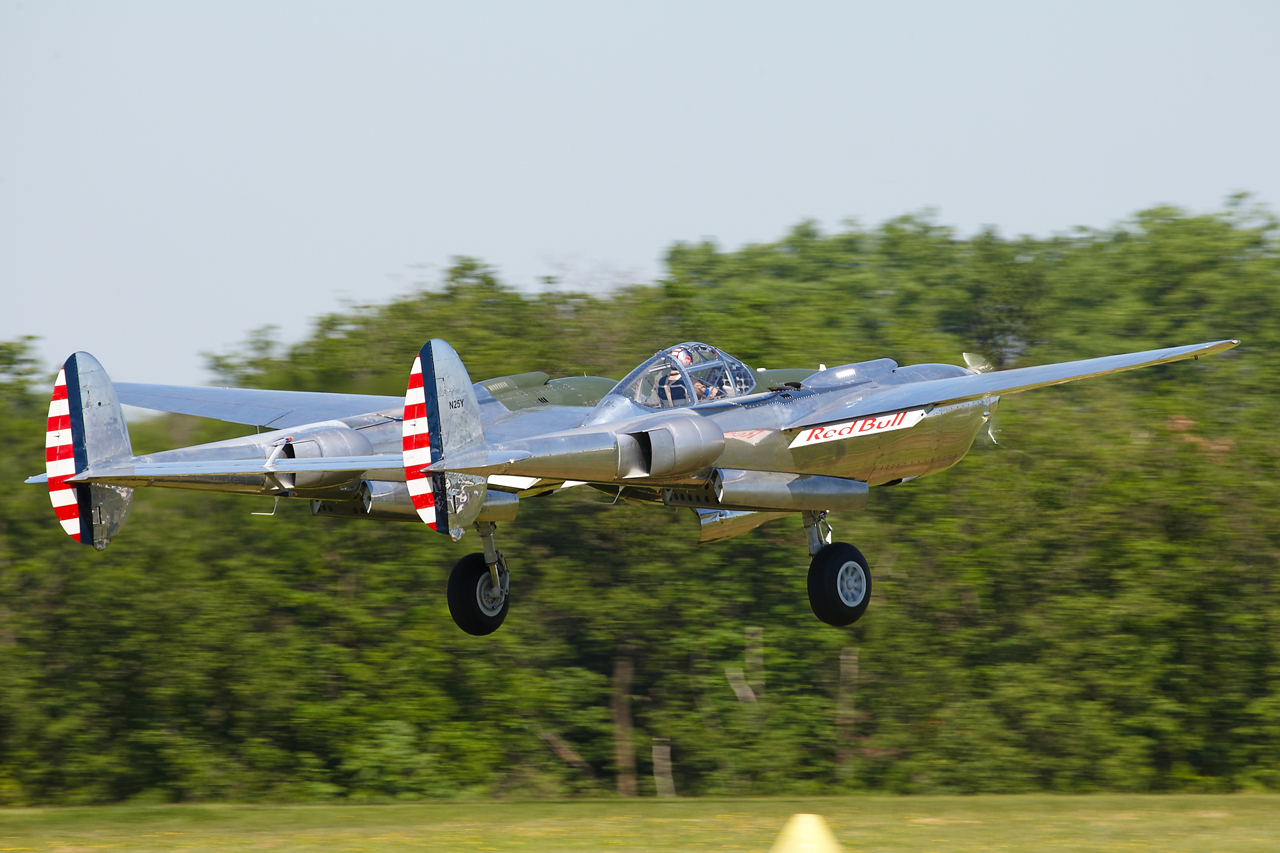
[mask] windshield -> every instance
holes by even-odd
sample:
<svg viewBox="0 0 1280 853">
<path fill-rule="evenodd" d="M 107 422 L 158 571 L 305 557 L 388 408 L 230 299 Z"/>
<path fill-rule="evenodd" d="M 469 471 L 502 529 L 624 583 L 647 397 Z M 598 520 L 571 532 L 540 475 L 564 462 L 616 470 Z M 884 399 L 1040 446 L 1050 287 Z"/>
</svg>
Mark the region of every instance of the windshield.
<svg viewBox="0 0 1280 853">
<path fill-rule="evenodd" d="M 700 402 L 730 398 L 749 393 L 755 385 L 754 375 L 745 364 L 705 344 L 685 343 L 661 351 L 639 366 L 620 382 L 612 393 L 620 394 L 643 406 L 654 408 L 669 408 L 692 405 Z"/>
</svg>

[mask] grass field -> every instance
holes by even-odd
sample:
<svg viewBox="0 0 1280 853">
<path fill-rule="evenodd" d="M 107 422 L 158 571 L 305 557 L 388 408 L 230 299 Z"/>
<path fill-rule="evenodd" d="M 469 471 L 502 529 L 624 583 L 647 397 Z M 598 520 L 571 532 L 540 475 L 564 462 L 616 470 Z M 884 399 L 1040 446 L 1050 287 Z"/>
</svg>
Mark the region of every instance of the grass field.
<svg viewBox="0 0 1280 853">
<path fill-rule="evenodd" d="M 1241 795 L 1154 795 L 913 797 L 782 798 L 725 800 L 523 802 L 491 801 L 370 806 L 250 806 L 228 805 L 139 806 L 44 809 L 0 809 L 0 851 L 55 851 L 65 853 L 96 851 L 585 851 L 768 850 L 787 818 L 798 811 L 823 814 L 846 851 L 1218 851 L 1280 851 L 1280 795 Z"/>
</svg>

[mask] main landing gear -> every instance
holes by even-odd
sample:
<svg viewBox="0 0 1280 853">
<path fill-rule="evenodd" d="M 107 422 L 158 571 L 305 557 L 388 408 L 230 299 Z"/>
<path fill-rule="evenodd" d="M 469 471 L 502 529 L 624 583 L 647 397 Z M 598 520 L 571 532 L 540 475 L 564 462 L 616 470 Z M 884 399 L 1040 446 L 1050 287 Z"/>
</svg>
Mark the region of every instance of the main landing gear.
<svg viewBox="0 0 1280 853">
<path fill-rule="evenodd" d="M 509 577 L 505 559 L 494 545 L 495 524 L 490 521 L 475 524 L 483 544 L 483 552 L 467 555 L 457 562 L 451 572 L 447 589 L 447 600 L 451 615 L 458 627 L 466 633 L 478 636 L 490 635 L 501 626 L 506 617 L 510 604 Z"/>
<path fill-rule="evenodd" d="M 824 623 L 839 627 L 851 625 L 863 615 L 869 603 L 871 590 L 871 575 L 867 561 L 860 551 L 850 544 L 831 541 L 832 530 L 826 519 L 826 512 L 808 512 L 803 516 L 812 560 L 808 575 L 808 593 L 813 613 Z"/>
<path fill-rule="evenodd" d="M 832 542 L 832 529 L 826 519 L 826 512 L 806 512 L 803 517 L 812 561 L 808 575 L 808 593 L 812 610 L 820 621 L 839 628 L 851 625 L 863 615 L 869 603 L 872 585 L 869 565 L 859 550 L 848 543 Z M 491 634 L 504 623 L 510 604 L 510 578 L 505 559 L 494 543 L 495 524 L 491 522 L 476 523 L 484 551 L 465 556 L 454 565 L 448 581 L 447 598 L 450 613 L 458 627 L 468 634 L 479 636 Z"/>
</svg>

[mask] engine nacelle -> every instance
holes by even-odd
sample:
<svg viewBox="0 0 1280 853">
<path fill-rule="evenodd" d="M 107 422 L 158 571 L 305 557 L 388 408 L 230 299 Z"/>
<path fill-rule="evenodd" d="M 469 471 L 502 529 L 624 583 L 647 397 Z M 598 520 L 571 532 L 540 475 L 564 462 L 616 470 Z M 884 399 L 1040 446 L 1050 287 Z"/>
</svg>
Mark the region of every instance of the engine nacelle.
<svg viewBox="0 0 1280 853">
<path fill-rule="evenodd" d="M 713 466 L 723 452 L 725 440 L 720 428 L 708 419 L 696 415 L 669 419 L 639 432 L 619 435 L 619 457 L 623 457 L 624 440 L 629 439 L 637 446 L 640 454 L 638 470 L 634 467 L 623 477 L 669 477 L 692 473 Z"/>
<path fill-rule="evenodd" d="M 728 469 L 719 469 L 703 486 L 663 489 L 663 502 L 670 506 L 688 506 L 698 508 L 767 511 L 822 511 L 863 510 L 867 504 L 869 489 L 865 482 L 815 475 Z"/>
<path fill-rule="evenodd" d="M 712 467 L 724 450 L 724 435 L 717 425 L 702 416 L 690 415 L 643 422 L 643 428 L 628 432 L 574 430 L 506 445 L 512 450 L 525 455 L 501 466 L 494 472 L 536 477 L 604 482 L 641 478 L 674 478 Z"/>
</svg>

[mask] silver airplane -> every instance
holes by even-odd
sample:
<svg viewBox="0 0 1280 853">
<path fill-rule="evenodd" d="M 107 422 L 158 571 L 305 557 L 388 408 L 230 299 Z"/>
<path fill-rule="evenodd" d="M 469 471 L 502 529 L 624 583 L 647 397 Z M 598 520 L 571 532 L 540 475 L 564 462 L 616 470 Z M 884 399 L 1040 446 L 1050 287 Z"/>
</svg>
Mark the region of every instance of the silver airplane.
<svg viewBox="0 0 1280 853">
<path fill-rule="evenodd" d="M 405 397 L 115 383 L 87 352 L 72 354 L 59 372 L 49 409 L 46 472 L 25 482 L 47 484 L 59 523 L 73 539 L 101 550 L 120 532 L 128 517 L 135 487 L 165 487 L 309 500 L 313 516 L 422 522 L 457 542 L 469 528 L 477 531 L 483 549 L 456 562 L 447 585 L 448 606 L 458 627 L 474 636 L 492 633 L 504 622 L 510 603 L 510 572 L 495 542 L 496 525 L 516 520 L 522 499 L 584 484 L 628 502 L 691 508 L 700 521 L 700 542 L 729 539 L 789 513 L 802 516 L 810 557 L 808 593 L 814 614 L 827 625 L 848 626 L 863 616 L 873 583 L 868 562 L 856 547 L 833 539 L 828 512 L 863 510 L 871 487 L 891 486 L 945 470 L 963 458 L 1005 394 L 1222 352 L 1239 344 L 1229 340 L 1001 371 L 968 353 L 965 365 L 925 364 L 903 367 L 886 358 L 818 370 L 755 370 L 712 346 L 690 341 L 659 351 L 618 382 L 600 377 L 551 378 L 540 371 L 473 383 L 455 350 L 435 338 L 415 357 Z M 121 404 L 256 426 L 265 433 L 141 456 L 133 455 Z"/>
</svg>

